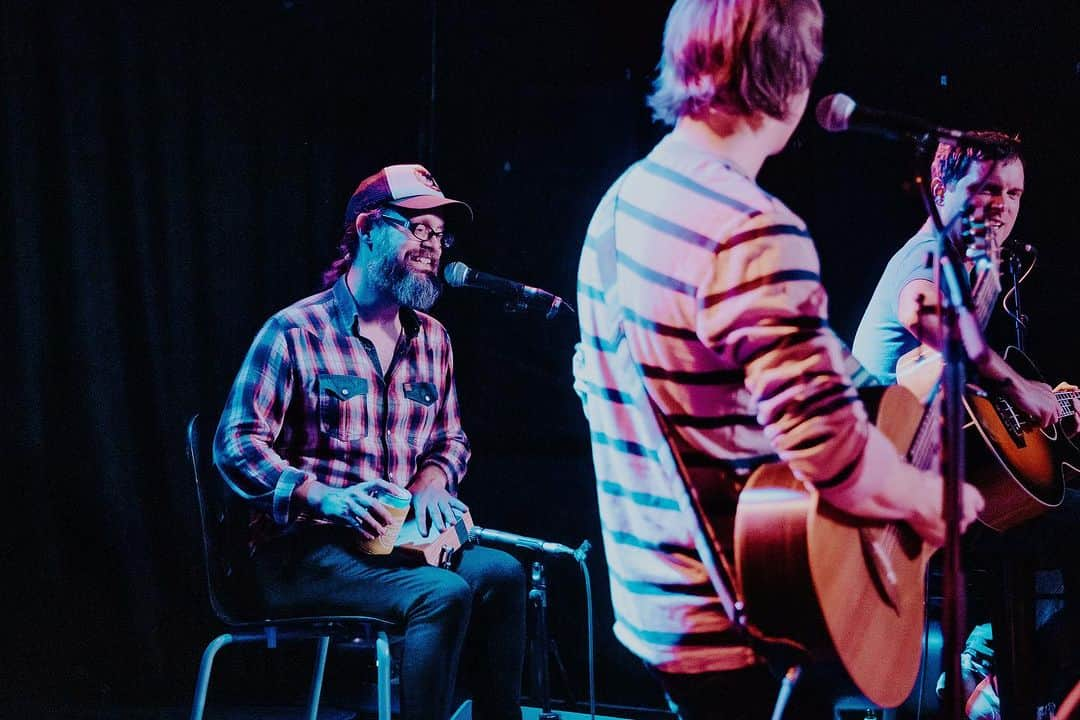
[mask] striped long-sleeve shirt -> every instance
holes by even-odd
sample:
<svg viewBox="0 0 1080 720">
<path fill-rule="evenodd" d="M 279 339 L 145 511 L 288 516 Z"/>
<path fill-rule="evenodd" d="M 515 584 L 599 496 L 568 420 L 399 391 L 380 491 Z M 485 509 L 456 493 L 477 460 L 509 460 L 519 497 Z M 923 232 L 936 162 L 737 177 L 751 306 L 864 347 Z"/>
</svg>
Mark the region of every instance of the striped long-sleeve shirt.
<svg viewBox="0 0 1080 720">
<path fill-rule="evenodd" d="M 844 502 L 876 482 L 866 468 L 878 462 L 887 474 L 900 462 L 888 441 L 867 443 L 876 435 L 844 369 L 846 352 L 827 325 L 827 297 L 820 281 L 817 252 L 802 220 L 727 161 L 682 141 L 675 133 L 664 138 L 647 157 L 627 170 L 603 198 L 590 224 L 580 260 L 578 283 L 581 339 L 575 359 L 575 384 L 589 420 L 605 549 L 609 565 L 616 635 L 633 653 L 667 672 L 694 672 L 730 669 L 756 662 L 753 653 L 734 638 L 723 598 L 710 581 L 694 543 L 694 520 L 683 508 L 657 449 L 666 445 L 650 406 L 650 398 L 675 434 L 677 447 L 729 559 L 737 495 L 751 470 L 782 458 L 801 479 Z"/>
<path fill-rule="evenodd" d="M 400 311 L 403 329 L 390 368 L 380 368 L 373 343 L 359 334 L 356 305 L 342 277 L 331 289 L 300 301 L 272 316 L 258 333 L 234 382 L 214 440 L 214 461 L 234 490 L 253 503 L 253 546 L 305 523 L 318 522 L 292 505 L 293 490 L 308 477 L 337 488 L 367 480 L 382 479 L 405 487 L 424 465 L 435 464 L 446 472 L 452 492 L 465 474 L 470 451 L 459 417 L 450 340 L 444 327 L 431 316 L 405 308 Z"/>
</svg>

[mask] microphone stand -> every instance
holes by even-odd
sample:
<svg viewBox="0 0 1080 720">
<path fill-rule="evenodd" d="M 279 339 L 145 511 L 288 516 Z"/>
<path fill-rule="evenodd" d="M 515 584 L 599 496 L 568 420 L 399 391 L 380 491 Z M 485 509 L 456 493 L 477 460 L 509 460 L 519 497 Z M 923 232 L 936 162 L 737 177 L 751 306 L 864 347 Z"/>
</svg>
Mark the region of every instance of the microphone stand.
<svg viewBox="0 0 1080 720">
<path fill-rule="evenodd" d="M 533 621 L 530 654 L 530 664 L 533 699 L 540 702 L 539 720 L 559 720 L 559 715 L 552 711 L 551 704 L 549 653 L 550 642 L 547 622 L 548 592 L 547 573 L 542 558 L 552 552 L 544 548 L 557 544 L 495 531 L 494 537 L 483 537 L 484 528 L 473 527 L 470 542 L 508 546 L 533 553 L 527 598 Z M 571 551 L 560 546 L 558 554 L 573 557 L 579 564 L 583 563 L 592 545 L 585 539 L 577 549 Z"/>
<path fill-rule="evenodd" d="M 938 234 L 938 261 L 935 270 L 939 299 L 944 367 L 942 380 L 943 410 L 941 465 L 943 480 L 943 517 L 947 526 L 944 553 L 942 626 L 943 634 L 942 666 L 945 672 L 944 717 L 953 720 L 963 720 L 965 704 L 960 666 L 960 653 L 963 646 L 965 629 L 964 574 L 961 557 L 959 511 L 962 486 L 965 478 L 964 420 L 963 393 L 966 386 L 966 361 L 970 351 L 981 342 L 981 334 L 963 325 L 965 314 L 970 321 L 971 315 L 966 305 L 968 294 L 957 273 L 963 273 L 963 264 L 951 246 L 947 229 L 942 220 L 923 176 L 919 173 L 914 180 Z"/>
<path fill-rule="evenodd" d="M 553 711 L 551 705 L 549 648 L 551 643 L 549 637 L 547 619 L 548 595 L 547 574 L 543 559 L 544 553 L 536 552 L 532 562 L 527 600 L 533 615 L 533 632 L 530 659 L 532 673 L 532 695 L 541 702 L 538 720 L 559 720 L 559 715 Z M 584 541 L 580 547 L 574 551 L 574 557 L 580 564 L 590 548 L 588 541 Z"/>
<path fill-rule="evenodd" d="M 533 682 L 532 690 L 534 697 L 539 699 L 541 704 L 538 720 L 557 720 L 559 716 L 552 711 L 549 675 L 549 638 L 547 624 L 547 587 L 545 567 L 539 557 L 532 562 L 528 595 L 528 602 L 533 611 L 533 634 L 531 652 L 532 678 Z"/>
</svg>

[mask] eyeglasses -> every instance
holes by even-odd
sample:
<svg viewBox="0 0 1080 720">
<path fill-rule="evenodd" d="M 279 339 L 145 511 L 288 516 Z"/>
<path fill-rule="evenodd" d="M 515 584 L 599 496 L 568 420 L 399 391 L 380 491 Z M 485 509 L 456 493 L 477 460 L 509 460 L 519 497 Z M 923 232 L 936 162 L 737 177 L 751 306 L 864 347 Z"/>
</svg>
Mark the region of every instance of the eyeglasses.
<svg viewBox="0 0 1080 720">
<path fill-rule="evenodd" d="M 410 220 L 394 216 L 384 212 L 381 217 L 387 221 L 410 232 L 415 238 L 422 242 L 425 242 L 431 239 L 438 241 L 443 249 L 448 249 L 453 245 L 455 239 L 453 234 L 444 230 L 436 233 L 431 227 L 424 223 L 415 223 Z"/>
</svg>

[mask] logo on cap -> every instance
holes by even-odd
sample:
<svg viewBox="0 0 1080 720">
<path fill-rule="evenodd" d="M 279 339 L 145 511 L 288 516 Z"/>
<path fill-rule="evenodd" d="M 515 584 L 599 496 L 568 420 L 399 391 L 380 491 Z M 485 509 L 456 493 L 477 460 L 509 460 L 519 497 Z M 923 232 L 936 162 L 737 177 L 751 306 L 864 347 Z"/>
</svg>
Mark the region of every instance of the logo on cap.
<svg viewBox="0 0 1080 720">
<path fill-rule="evenodd" d="M 437 184 L 433 177 L 427 169 L 419 166 L 414 168 L 414 173 L 418 181 L 431 189 L 441 193 L 441 190 Z"/>
</svg>

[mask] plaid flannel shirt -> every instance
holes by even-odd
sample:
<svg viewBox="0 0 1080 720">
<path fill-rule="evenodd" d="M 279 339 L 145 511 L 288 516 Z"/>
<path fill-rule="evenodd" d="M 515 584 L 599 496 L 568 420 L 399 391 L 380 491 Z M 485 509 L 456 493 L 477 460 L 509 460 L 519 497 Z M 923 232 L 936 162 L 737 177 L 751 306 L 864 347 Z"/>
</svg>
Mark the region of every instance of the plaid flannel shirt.
<svg viewBox="0 0 1080 720">
<path fill-rule="evenodd" d="M 446 473 L 452 493 L 465 474 L 471 449 L 461 425 L 454 379 L 451 343 L 445 328 L 431 316 L 405 308 L 401 312 L 403 331 L 389 369 L 381 369 L 372 342 L 359 335 L 355 303 L 342 277 L 332 288 L 293 304 L 270 317 L 257 335 L 231 389 L 214 441 L 214 461 L 233 490 L 253 504 L 253 547 L 306 523 L 321 522 L 291 504 L 294 488 L 309 478 L 334 487 L 342 487 L 379 478 L 406 487 L 420 468 L 433 463 Z"/>
</svg>

